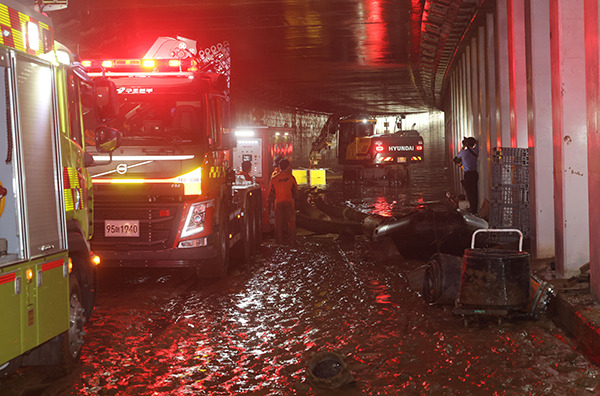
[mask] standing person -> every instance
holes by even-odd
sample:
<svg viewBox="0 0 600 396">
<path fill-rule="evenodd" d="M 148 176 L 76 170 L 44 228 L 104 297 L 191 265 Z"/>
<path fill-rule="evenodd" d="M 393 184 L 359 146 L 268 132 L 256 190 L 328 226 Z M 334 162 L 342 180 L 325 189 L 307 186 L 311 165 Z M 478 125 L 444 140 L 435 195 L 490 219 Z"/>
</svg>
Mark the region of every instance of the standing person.
<svg viewBox="0 0 600 396">
<path fill-rule="evenodd" d="M 295 178 L 292 174 L 290 164 L 287 159 L 282 159 L 279 163 L 280 172 L 273 176 L 269 184 L 269 208 L 274 202 L 275 222 L 275 237 L 277 243 L 283 243 L 284 228 L 287 228 L 288 243 L 294 247 L 296 243 L 296 217 L 294 201 L 297 196 L 297 183 Z"/>
<path fill-rule="evenodd" d="M 275 176 L 276 174 L 280 172 L 280 161 L 284 158 L 280 155 L 277 155 L 274 159 L 273 167 L 273 171 L 271 175 L 271 178 Z"/>
<path fill-rule="evenodd" d="M 455 163 L 462 165 L 464 174 L 463 187 L 470 205 L 469 211 L 476 214 L 478 213 L 478 202 L 479 198 L 478 193 L 478 178 L 477 163 L 479 148 L 477 140 L 473 137 L 463 138 L 462 145 L 464 146 L 454 159 Z"/>
<path fill-rule="evenodd" d="M 250 170 L 251 172 L 252 165 L 251 161 L 243 161 L 241 165 L 241 171 L 237 175 L 242 176 L 245 181 L 252 181 L 252 177 L 250 174 Z"/>
</svg>

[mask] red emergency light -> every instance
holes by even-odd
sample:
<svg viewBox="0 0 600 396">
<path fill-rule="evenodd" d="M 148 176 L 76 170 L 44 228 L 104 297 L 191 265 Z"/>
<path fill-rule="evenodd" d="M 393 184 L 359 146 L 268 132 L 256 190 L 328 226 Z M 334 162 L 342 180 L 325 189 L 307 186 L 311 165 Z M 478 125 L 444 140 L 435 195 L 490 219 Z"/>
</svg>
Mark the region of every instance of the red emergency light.
<svg viewBox="0 0 600 396">
<path fill-rule="evenodd" d="M 423 151 L 423 146 L 421 145 L 417 145 L 416 148 L 417 151 Z"/>
<path fill-rule="evenodd" d="M 378 141 L 374 143 L 375 145 L 375 151 L 380 152 L 384 151 L 385 148 L 384 147 L 382 143 L 383 142 Z"/>
<path fill-rule="evenodd" d="M 150 70 L 154 72 L 184 72 L 196 70 L 196 62 L 191 59 L 107 59 L 103 60 L 84 60 L 80 63 L 91 72 L 98 71 L 102 68 L 108 72 L 119 73 L 125 72 L 129 73 L 142 72 L 146 73 Z"/>
</svg>

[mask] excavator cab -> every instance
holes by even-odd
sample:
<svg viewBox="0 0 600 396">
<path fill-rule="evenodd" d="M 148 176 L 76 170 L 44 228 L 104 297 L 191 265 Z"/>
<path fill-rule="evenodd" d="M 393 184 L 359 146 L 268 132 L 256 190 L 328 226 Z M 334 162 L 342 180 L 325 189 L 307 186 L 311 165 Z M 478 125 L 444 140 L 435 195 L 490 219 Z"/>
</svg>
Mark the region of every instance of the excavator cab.
<svg viewBox="0 0 600 396">
<path fill-rule="evenodd" d="M 370 116 L 350 116 L 339 121 L 338 140 L 338 163 L 343 164 L 361 162 L 365 160 L 370 153 L 371 142 L 375 127 L 376 119 Z"/>
</svg>

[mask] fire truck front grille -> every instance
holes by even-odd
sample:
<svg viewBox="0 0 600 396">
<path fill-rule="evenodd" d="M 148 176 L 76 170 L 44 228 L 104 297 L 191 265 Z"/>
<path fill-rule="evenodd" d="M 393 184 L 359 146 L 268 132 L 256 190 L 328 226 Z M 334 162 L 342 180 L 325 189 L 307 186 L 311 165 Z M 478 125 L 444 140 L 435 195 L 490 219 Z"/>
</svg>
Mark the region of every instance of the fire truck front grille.
<svg viewBox="0 0 600 396">
<path fill-rule="evenodd" d="M 99 251 L 103 250 L 124 251 L 154 251 L 167 249 L 173 246 L 174 241 L 181 216 L 182 205 L 147 204 L 143 207 L 135 204 L 123 203 L 119 205 L 113 202 L 107 205 L 95 202 L 95 223 L 94 236 L 92 240 L 92 248 Z M 107 225 L 111 224 L 111 221 L 126 221 L 131 222 L 139 221 L 139 236 L 111 236 L 107 229 Z"/>
</svg>

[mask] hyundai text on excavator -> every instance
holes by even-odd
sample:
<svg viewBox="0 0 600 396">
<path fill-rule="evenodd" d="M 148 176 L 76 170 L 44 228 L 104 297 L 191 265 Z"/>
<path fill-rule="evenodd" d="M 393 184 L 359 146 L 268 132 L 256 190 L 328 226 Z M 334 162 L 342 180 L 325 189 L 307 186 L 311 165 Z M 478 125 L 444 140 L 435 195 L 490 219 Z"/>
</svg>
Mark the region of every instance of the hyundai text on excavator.
<svg viewBox="0 0 600 396">
<path fill-rule="evenodd" d="M 322 149 L 333 145 L 332 138 L 337 133 L 337 159 L 342 168 L 344 182 L 363 180 L 386 180 L 390 183 L 397 183 L 406 184 L 409 177 L 409 165 L 422 162 L 424 158 L 424 142 L 422 137 L 415 129 L 405 130 L 401 129 L 393 133 L 375 134 L 376 118 L 366 115 L 355 115 L 343 117 L 333 114 L 324 126 L 320 134 L 313 144 L 310 156 L 311 164 L 316 163 Z"/>
<path fill-rule="evenodd" d="M 142 59 L 107 59 L 82 61 L 93 78 L 107 78 L 116 84 L 120 106 L 118 116 L 111 125 L 123 132 L 121 147 L 110 156 L 99 153 L 94 155 L 95 161 L 102 162 L 111 159 L 113 163 L 95 168 L 92 177 L 96 202 L 95 221 L 99 229 L 92 241 L 92 247 L 107 266 L 193 267 L 199 276 L 223 277 L 227 274 L 231 248 L 246 260 L 260 242 L 260 221 L 262 210 L 261 187 L 255 183 L 237 183 L 229 158 L 229 151 L 235 143 L 230 122 L 229 89 L 229 46 L 226 42 L 197 52 L 194 41 L 182 38 L 160 37 Z"/>
<path fill-rule="evenodd" d="M 114 107 L 108 95 L 112 86 L 101 79 L 95 85 L 67 48 L 52 39 L 54 31 L 50 18 L 38 11 L 41 4 L 48 11 L 60 7 L 52 1 L 40 2 L 35 9 L 30 1 L 0 0 L 1 37 L 0 42 L 0 117 L 0 157 L 0 318 L 0 376 L 7 375 L 22 365 L 60 364 L 69 370 L 79 359 L 83 342 L 85 320 L 91 316 L 96 296 L 96 257 L 90 249 L 89 241 L 93 231 L 93 199 L 88 167 L 93 165 L 92 158 L 86 151 L 84 118 L 91 118 L 100 127 L 89 135 L 100 150 L 110 151 L 118 146 L 119 132 L 102 125 Z"/>
</svg>

